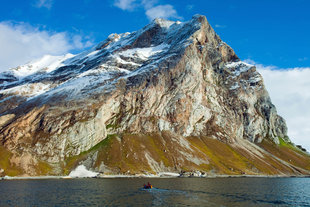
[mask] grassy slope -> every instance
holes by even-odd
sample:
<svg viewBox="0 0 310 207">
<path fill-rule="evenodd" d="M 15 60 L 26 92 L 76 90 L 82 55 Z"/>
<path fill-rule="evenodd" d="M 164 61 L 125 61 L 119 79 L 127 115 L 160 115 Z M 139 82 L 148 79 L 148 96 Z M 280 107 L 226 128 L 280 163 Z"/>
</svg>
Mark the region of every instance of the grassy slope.
<svg viewBox="0 0 310 207">
<path fill-rule="evenodd" d="M 0 146 L 0 168 L 4 170 L 4 174 L 3 172 L 2 175 L 16 176 L 19 175 L 23 174 L 23 173 L 22 169 L 18 168 L 18 167 L 11 164 L 10 160 L 13 155 L 12 154 L 12 153 L 7 150 L 2 146 Z"/>
<path fill-rule="evenodd" d="M 81 161 L 86 159 L 88 155 L 98 151 L 97 159 L 93 167 L 98 168 L 102 163 L 112 171 L 109 173 L 126 173 L 130 174 L 139 173 L 154 173 L 154 169 L 149 166 L 148 161 L 145 155 L 147 153 L 155 161 L 166 167 L 166 170 L 173 171 L 185 170 L 186 171 L 199 170 L 207 172 L 209 174 L 225 174 L 238 175 L 242 174 L 257 175 L 262 175 L 266 174 L 270 175 L 283 174 L 291 175 L 300 174 L 297 169 L 288 166 L 280 162 L 272 156 L 265 154 L 263 160 L 240 148 L 235 148 L 230 145 L 217 140 L 204 137 L 189 137 L 187 140 L 194 152 L 184 150 L 184 146 L 182 146 L 172 137 L 167 132 L 162 134 L 140 135 L 127 134 L 110 136 L 90 150 L 74 157 L 68 158 L 65 163 L 64 169 L 65 174 L 67 174 L 78 165 Z M 290 144 L 281 141 L 279 146 L 265 140 L 259 146 L 279 158 L 297 167 L 310 170 L 310 157 Z M 180 151 L 184 151 L 188 157 L 193 156 L 205 161 L 209 163 L 196 164 L 187 159 Z"/>
<path fill-rule="evenodd" d="M 178 171 L 182 170 L 187 171 L 198 170 L 203 171 L 209 174 L 222 174 L 239 175 L 243 174 L 254 175 L 271 175 L 282 174 L 291 175 L 304 174 L 300 168 L 305 169 L 310 171 L 310 156 L 289 143 L 287 143 L 280 139 L 280 144 L 276 145 L 266 139 L 258 145 L 262 148 L 273 155 L 264 154 L 264 160 L 256 156 L 241 148 L 237 148 L 217 140 L 204 137 L 188 137 L 186 139 L 192 150 L 188 149 L 181 144 L 177 137 L 173 137 L 168 133 L 161 134 L 141 135 L 126 134 L 118 135 L 110 135 L 104 140 L 89 150 L 73 157 L 66 158 L 65 162 L 60 164 L 63 169 L 63 174 L 67 174 L 87 158 L 97 153 L 97 157 L 92 167 L 99 169 L 103 162 L 109 171 L 103 172 L 115 174 L 118 173 L 124 174 L 147 173 L 155 173 L 158 168 L 149 166 L 149 162 L 154 162 L 160 163 L 160 168 L 166 171 Z M 10 160 L 13 154 L 0 145 L 0 167 L 5 173 L 0 174 L 2 177 L 4 175 L 15 176 L 24 174 L 23 170 L 17 166 L 11 164 Z M 53 167 L 43 161 L 39 161 L 33 167 L 38 175 L 49 175 L 53 174 Z M 192 158 L 203 160 L 205 163 L 195 163 Z M 288 163 L 288 165 L 279 162 L 274 156 Z M 147 158 L 152 157 L 151 161 Z"/>
<path fill-rule="evenodd" d="M 308 170 L 310 170 L 310 156 L 293 145 L 294 144 L 284 142 L 284 140 L 280 138 L 280 143 L 279 145 L 275 145 L 275 144 L 267 140 L 265 140 L 261 143 L 258 145 L 270 153 L 287 162 L 295 166 Z"/>
<path fill-rule="evenodd" d="M 0 176 L 8 175 L 9 176 L 17 176 L 26 175 L 22 168 L 11 163 L 11 161 L 10 161 L 13 156 L 13 154 L 2 146 L 0 146 L 0 169 L 4 170 L 4 172 L 2 173 L 0 173 Z M 36 164 L 36 165 L 31 166 L 34 168 L 36 174 L 39 175 L 44 175 L 51 174 L 52 170 L 53 170 L 51 166 L 47 163 L 43 161 L 39 160 L 38 160 Z"/>
</svg>

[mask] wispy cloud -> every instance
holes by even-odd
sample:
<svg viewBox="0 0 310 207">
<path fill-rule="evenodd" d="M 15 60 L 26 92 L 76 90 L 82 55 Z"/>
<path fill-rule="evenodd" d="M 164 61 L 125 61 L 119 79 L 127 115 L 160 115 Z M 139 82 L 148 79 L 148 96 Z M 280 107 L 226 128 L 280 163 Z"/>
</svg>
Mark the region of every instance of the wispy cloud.
<svg viewBox="0 0 310 207">
<path fill-rule="evenodd" d="M 0 72 L 19 65 L 24 64 L 29 61 L 33 59 L 39 58 L 45 54 L 56 55 L 61 55 L 69 52 L 73 50 L 80 49 L 90 46 L 93 43 L 89 40 L 85 40 L 79 35 L 71 35 L 65 32 L 53 32 L 42 30 L 39 28 L 23 23 L 0 22 Z"/>
<path fill-rule="evenodd" d="M 195 5 L 191 4 L 186 6 L 186 10 L 190 11 L 193 10 L 194 6 Z"/>
<path fill-rule="evenodd" d="M 216 24 L 215 27 L 218 28 L 226 28 L 228 26 L 224 25 Z"/>
<path fill-rule="evenodd" d="M 146 11 L 146 15 L 150 21 L 156 18 L 163 18 L 167 19 L 172 18 L 180 19 L 180 18 L 177 13 L 175 9 L 174 9 L 172 5 L 161 5 L 154 7 L 147 10 Z"/>
<path fill-rule="evenodd" d="M 51 9 L 53 5 L 54 1 L 53 3 L 53 0 L 36 0 L 35 4 L 34 5 L 35 7 L 40 8 L 44 8 Z"/>
<path fill-rule="evenodd" d="M 129 11 L 133 10 L 136 6 L 135 2 L 137 1 L 135 0 L 115 0 L 114 2 L 114 6 L 115 6 L 123 10 L 127 10 Z"/>
<path fill-rule="evenodd" d="M 277 108 L 278 113 L 285 118 L 288 126 L 288 134 L 292 141 L 297 144 L 301 144 L 310 151 L 310 141 L 309 137 L 310 133 L 310 107 L 309 109 L 310 101 L 310 68 L 279 68 L 275 66 L 266 66 L 261 64 L 257 64 L 251 60 L 247 60 L 247 62 L 256 65 L 257 69 L 262 75 L 264 79 L 265 85 L 268 91 L 273 102 Z"/>
<path fill-rule="evenodd" d="M 144 7 L 146 10 L 151 8 L 158 3 L 158 0 L 142 0 L 141 3 Z"/>
<path fill-rule="evenodd" d="M 84 40 L 81 35 L 74 35 L 72 38 L 72 42 L 71 47 L 75 49 L 81 49 L 89 47 L 93 45 L 93 42 L 90 40 Z"/>
<path fill-rule="evenodd" d="M 155 18 L 165 18 L 167 19 L 172 18 L 179 19 L 183 18 L 179 16 L 173 6 L 169 4 L 163 5 L 157 5 L 158 1 L 159 0 L 114 0 L 114 6 L 119 8 L 125 11 L 131 11 L 131 12 L 138 8 L 143 8 L 147 17 L 149 20 L 153 20 Z"/>
</svg>

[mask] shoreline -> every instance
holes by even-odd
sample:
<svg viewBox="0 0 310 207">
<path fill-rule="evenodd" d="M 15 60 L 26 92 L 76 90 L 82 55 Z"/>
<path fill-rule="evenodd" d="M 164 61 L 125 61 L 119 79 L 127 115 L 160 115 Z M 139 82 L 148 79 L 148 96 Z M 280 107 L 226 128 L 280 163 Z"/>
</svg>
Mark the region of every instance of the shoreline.
<svg viewBox="0 0 310 207">
<path fill-rule="evenodd" d="M 103 179 L 124 178 L 181 178 L 179 179 L 186 178 L 216 178 L 310 178 L 310 175 L 217 175 L 197 176 L 193 176 L 183 177 L 179 175 L 169 175 L 171 176 L 163 175 L 124 175 L 118 174 L 116 175 L 103 175 L 92 177 L 81 177 L 61 176 L 33 176 L 25 177 L 13 176 L 15 177 L 8 176 L 0 177 L 0 181 L 3 180 L 37 180 L 58 179 L 83 179 L 87 178 L 98 179 Z"/>
</svg>

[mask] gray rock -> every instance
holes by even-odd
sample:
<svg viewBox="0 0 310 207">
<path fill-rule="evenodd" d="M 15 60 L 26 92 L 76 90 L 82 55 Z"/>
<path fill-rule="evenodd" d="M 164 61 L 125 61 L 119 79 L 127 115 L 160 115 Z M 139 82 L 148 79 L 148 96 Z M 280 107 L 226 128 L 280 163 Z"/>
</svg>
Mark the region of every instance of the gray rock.
<svg viewBox="0 0 310 207">
<path fill-rule="evenodd" d="M 231 48 L 218 37 L 204 16 L 196 15 L 190 21 L 182 23 L 157 19 L 139 31 L 129 34 L 113 35 L 92 49 L 64 61 L 64 65 L 51 72 L 38 72 L 21 80 L 12 79 L 0 93 L 6 95 L 2 97 L 14 96 L 15 85 L 40 83 L 48 85 L 48 90 L 39 95 L 27 93 L 27 98 L 17 105 L 0 114 L 0 137 L 5 147 L 18 155 L 24 151 L 51 163 L 57 163 L 88 150 L 106 138 L 110 134 L 119 134 L 124 133 L 143 134 L 167 131 L 179 137 L 198 136 L 208 136 L 231 144 L 245 139 L 258 144 L 265 138 L 279 144 L 278 136 L 288 141 L 286 124 L 283 118 L 278 115 L 263 84 L 263 79 L 254 66 L 242 62 Z M 158 163 L 151 166 L 156 172 L 166 168 Z M 208 162 L 193 157 L 191 161 L 197 164 Z M 87 160 L 86 164 L 91 167 L 93 160 Z M 103 164 L 99 171 L 106 169 Z"/>
</svg>

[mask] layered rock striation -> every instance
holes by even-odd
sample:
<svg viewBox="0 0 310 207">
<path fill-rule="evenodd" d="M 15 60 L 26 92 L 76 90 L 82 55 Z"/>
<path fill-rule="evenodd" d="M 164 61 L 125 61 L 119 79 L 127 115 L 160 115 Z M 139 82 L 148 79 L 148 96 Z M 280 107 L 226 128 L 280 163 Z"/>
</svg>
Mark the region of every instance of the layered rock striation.
<svg viewBox="0 0 310 207">
<path fill-rule="evenodd" d="M 266 156 L 273 156 L 258 145 L 263 142 L 278 144 L 282 141 L 290 143 L 285 122 L 277 113 L 264 86 L 263 79 L 254 66 L 241 61 L 234 52 L 214 31 L 204 16 L 197 15 L 187 22 L 176 22 L 160 19 L 156 19 L 139 31 L 122 34 L 112 34 L 107 39 L 91 49 L 75 56 L 71 55 L 56 57 L 46 56 L 42 59 L 0 74 L 0 139 L 4 148 L 13 154 L 9 162 L 21 168 L 23 173 L 30 175 L 39 174 L 35 166 L 42 162 L 52 166 L 50 172 L 57 174 L 65 173 L 64 169 L 68 168 L 70 158 L 79 157 L 73 166 L 82 163 L 95 170 L 121 173 L 125 170 L 135 172 L 150 172 L 192 170 L 197 168 L 207 171 L 220 172 L 215 163 L 211 165 L 212 155 L 194 145 L 198 140 L 209 139 L 218 140 L 222 143 L 245 152 L 244 157 L 253 156 L 260 160 L 265 160 Z M 290 164 L 275 158 L 270 158 L 290 169 L 292 173 L 297 173 Z M 254 165 L 248 171 L 254 173 L 265 172 Z M 147 140 L 154 140 L 152 148 Z M 133 160 L 126 161 L 126 157 L 133 156 Z M 216 146 L 212 141 L 204 141 L 207 147 L 209 142 Z M 106 143 L 100 148 L 95 148 L 101 143 Z M 106 158 L 110 156 L 114 157 L 111 162 Z M 140 168 L 137 163 L 144 163 Z M 299 174 L 307 171 L 298 170 Z M 114 152 L 110 151 L 116 145 Z M 278 170 L 284 173 L 290 171 Z"/>
</svg>

